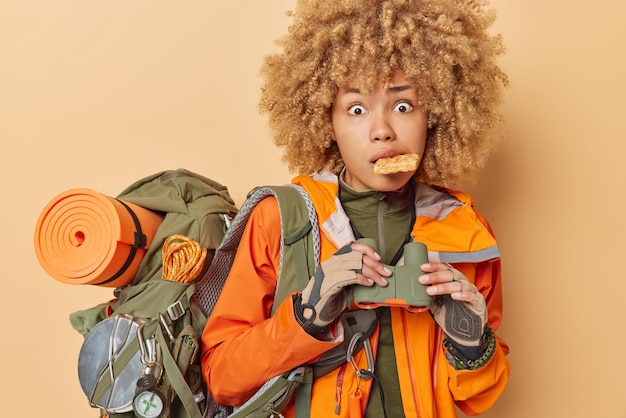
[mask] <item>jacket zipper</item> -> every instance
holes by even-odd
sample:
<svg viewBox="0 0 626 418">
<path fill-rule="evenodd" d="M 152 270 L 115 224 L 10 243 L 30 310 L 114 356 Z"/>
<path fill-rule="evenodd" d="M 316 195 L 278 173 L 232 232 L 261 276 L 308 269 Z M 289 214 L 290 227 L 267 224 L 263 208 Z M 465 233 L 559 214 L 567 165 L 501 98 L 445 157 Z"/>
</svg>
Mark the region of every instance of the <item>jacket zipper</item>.
<svg viewBox="0 0 626 418">
<path fill-rule="evenodd" d="M 334 411 L 335 415 L 340 415 L 341 409 L 341 397 L 344 379 L 346 370 L 348 364 L 347 362 L 342 364 L 338 373 L 336 385 L 335 401 L 336 403 Z"/>
<path fill-rule="evenodd" d="M 385 236 L 384 231 L 384 216 L 385 198 L 384 196 L 380 198 L 378 206 L 377 215 L 378 242 L 379 249 L 378 253 L 384 258 L 386 253 Z"/>
<path fill-rule="evenodd" d="M 438 375 L 438 360 L 442 338 L 442 330 L 437 330 L 435 340 L 435 345 L 436 349 L 433 358 L 433 363 L 431 368 L 432 370 L 432 375 L 433 387 L 436 388 L 438 381 L 437 377 Z"/>
<path fill-rule="evenodd" d="M 410 354 L 409 350 L 409 346 L 407 337 L 408 333 L 408 327 L 406 319 L 407 311 L 403 309 L 401 312 L 401 317 L 403 330 L 404 346 L 405 353 L 407 360 L 409 376 L 414 376 L 414 372 Z M 416 417 L 419 418 L 421 417 L 417 395 L 417 389 L 415 379 L 410 378 L 411 390 L 411 395 L 413 400 L 413 404 L 416 412 Z"/>
</svg>

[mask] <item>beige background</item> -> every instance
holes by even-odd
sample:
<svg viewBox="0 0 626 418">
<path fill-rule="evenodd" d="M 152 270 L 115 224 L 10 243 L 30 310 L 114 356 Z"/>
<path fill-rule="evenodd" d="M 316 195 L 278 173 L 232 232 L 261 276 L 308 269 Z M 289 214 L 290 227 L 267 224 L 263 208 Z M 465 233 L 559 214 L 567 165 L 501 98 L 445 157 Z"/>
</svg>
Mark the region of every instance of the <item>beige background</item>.
<svg viewBox="0 0 626 418">
<path fill-rule="evenodd" d="M 259 63 L 289 23 L 283 12 L 294 4 L 293 0 L 198 1 L 158 1 L 0 0 L 0 171 L 3 181 L 0 214 L 2 280 L 0 379 L 0 417 L 81 417 L 98 416 L 88 405 L 77 381 L 76 362 L 82 339 L 70 326 L 67 315 L 110 298 L 110 289 L 64 285 L 47 276 L 33 254 L 33 228 L 41 210 L 54 195 L 73 187 L 88 187 L 113 196 L 138 178 L 165 169 L 185 167 L 227 184 L 239 204 L 251 186 L 284 183 L 290 178 L 269 140 L 264 120 L 257 113 Z M 509 387 L 487 417 L 626 417 L 623 377 L 626 373 L 623 308 L 626 289 L 623 266 L 626 230 L 624 189 L 626 152 L 623 99 L 626 95 L 625 3 L 612 0 L 589 2 L 561 0 L 492 1 L 499 14 L 497 28 L 505 37 L 509 52 L 502 64 L 512 79 L 504 107 L 511 134 L 474 186 L 467 186 L 498 233 L 504 258 L 505 317 L 500 333 L 511 345 L 512 376 Z"/>
</svg>

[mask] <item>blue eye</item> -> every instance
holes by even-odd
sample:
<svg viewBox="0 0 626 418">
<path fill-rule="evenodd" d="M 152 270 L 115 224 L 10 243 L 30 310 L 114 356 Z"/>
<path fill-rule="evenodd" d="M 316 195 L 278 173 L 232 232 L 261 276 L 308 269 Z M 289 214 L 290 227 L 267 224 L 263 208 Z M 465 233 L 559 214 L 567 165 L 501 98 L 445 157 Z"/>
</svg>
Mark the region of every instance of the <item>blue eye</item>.
<svg viewBox="0 0 626 418">
<path fill-rule="evenodd" d="M 348 113 L 351 115 L 360 115 L 364 113 L 365 112 L 365 108 L 362 105 L 356 104 L 351 106 L 348 109 Z"/>
<path fill-rule="evenodd" d="M 403 101 L 398 103 L 394 106 L 394 110 L 403 113 L 405 113 L 410 111 L 413 110 L 413 107 L 409 102 Z"/>
</svg>

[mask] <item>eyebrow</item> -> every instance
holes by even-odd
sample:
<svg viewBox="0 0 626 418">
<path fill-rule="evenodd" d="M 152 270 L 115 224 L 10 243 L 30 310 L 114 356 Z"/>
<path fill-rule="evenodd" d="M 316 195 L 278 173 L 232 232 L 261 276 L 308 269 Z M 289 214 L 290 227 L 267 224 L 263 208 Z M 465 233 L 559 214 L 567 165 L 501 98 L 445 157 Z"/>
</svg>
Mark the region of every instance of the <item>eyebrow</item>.
<svg viewBox="0 0 626 418">
<path fill-rule="evenodd" d="M 399 86 L 392 86 L 388 88 L 389 90 L 390 91 L 395 93 L 396 92 L 401 92 L 407 90 L 413 89 L 413 87 L 409 85 L 403 85 Z"/>
<path fill-rule="evenodd" d="M 401 92 L 407 90 L 413 89 L 414 88 L 410 85 L 403 85 L 399 86 L 392 86 L 387 88 L 390 92 L 395 93 Z M 347 89 L 346 93 L 350 93 L 361 94 L 361 90 L 359 88 L 353 87 Z"/>
</svg>

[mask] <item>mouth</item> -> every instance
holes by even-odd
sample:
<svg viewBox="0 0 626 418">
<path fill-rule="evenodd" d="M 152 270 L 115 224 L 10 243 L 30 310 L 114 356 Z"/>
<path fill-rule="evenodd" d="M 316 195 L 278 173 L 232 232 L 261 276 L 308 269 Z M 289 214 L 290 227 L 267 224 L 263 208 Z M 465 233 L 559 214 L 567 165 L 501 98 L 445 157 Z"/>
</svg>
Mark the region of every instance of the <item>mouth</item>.
<svg viewBox="0 0 626 418">
<path fill-rule="evenodd" d="M 370 160 L 370 164 L 375 164 L 379 159 L 383 158 L 396 157 L 394 156 L 401 154 L 395 150 L 391 150 L 387 149 L 389 150 L 383 150 L 376 153 Z"/>
</svg>

